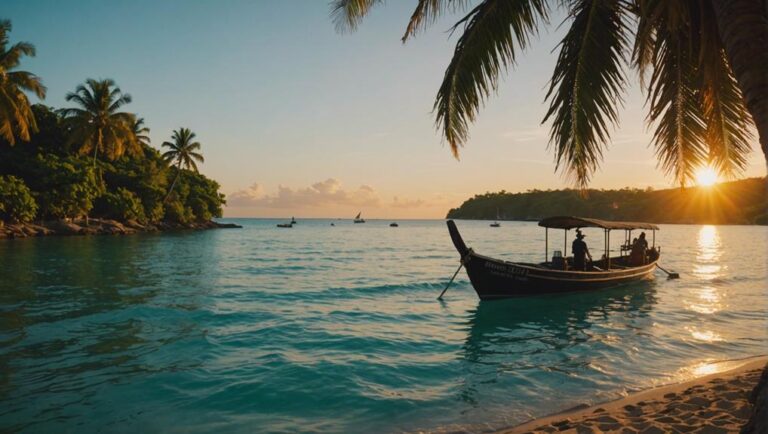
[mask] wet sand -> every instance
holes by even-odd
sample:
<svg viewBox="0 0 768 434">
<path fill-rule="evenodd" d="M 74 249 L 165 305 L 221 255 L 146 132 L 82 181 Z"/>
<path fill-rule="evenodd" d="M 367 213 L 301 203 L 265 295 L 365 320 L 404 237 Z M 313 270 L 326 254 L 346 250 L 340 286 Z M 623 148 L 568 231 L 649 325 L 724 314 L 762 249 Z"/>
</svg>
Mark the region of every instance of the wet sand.
<svg viewBox="0 0 768 434">
<path fill-rule="evenodd" d="M 713 434 L 738 432 L 751 416 L 752 407 L 748 399 L 768 361 L 768 356 L 743 360 L 735 368 L 681 383 L 663 386 L 634 394 L 619 400 L 533 420 L 525 424 L 499 431 L 504 434 L 523 433 L 597 433 L 608 432 L 658 434 L 677 432 L 682 433 L 692 432 Z"/>
</svg>

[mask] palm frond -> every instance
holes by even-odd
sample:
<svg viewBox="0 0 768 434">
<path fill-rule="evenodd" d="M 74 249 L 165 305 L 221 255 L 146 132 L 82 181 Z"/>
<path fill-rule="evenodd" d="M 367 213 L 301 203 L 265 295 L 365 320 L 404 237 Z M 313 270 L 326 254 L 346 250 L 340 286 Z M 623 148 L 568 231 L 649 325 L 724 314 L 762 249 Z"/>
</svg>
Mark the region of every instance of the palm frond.
<svg viewBox="0 0 768 434">
<path fill-rule="evenodd" d="M 648 61 L 652 69 L 648 86 L 649 122 L 656 125 L 652 141 L 659 161 L 659 166 L 682 186 L 694 177 L 695 170 L 707 161 L 707 152 L 704 117 L 699 90 L 698 52 L 691 34 L 691 12 L 687 3 L 662 0 L 652 0 L 645 3 L 646 10 L 641 12 L 638 32 L 650 36 L 635 52 L 636 62 Z M 640 51 L 647 52 L 641 55 Z"/>
<path fill-rule="evenodd" d="M 695 16 L 701 19 L 695 32 L 701 36 L 701 46 L 699 60 L 703 114 L 706 127 L 706 142 L 709 147 L 709 164 L 721 174 L 728 178 L 734 178 L 747 168 L 747 157 L 751 150 L 750 142 L 753 138 L 751 131 L 752 121 L 741 92 L 728 64 L 719 34 L 711 4 L 707 2 L 702 2 L 700 12 Z"/>
<path fill-rule="evenodd" d="M 45 99 L 47 88 L 42 84 L 42 80 L 37 76 L 27 71 L 13 71 L 7 73 L 7 80 L 19 88 L 34 93 L 39 99 Z"/>
<path fill-rule="evenodd" d="M 419 0 L 415 9 L 411 16 L 405 32 L 402 38 L 402 42 L 406 42 L 409 38 L 414 36 L 420 30 L 425 28 L 436 20 L 445 10 L 457 11 L 465 8 L 468 2 L 467 0 Z"/>
<path fill-rule="evenodd" d="M 371 8 L 377 4 L 383 3 L 383 0 L 333 0 L 331 3 L 331 15 L 332 19 L 335 24 L 337 31 L 341 32 L 348 31 L 354 31 L 367 13 L 369 12 Z"/>
<path fill-rule="evenodd" d="M 464 24 L 464 31 L 457 43 L 453 57 L 446 71 L 434 105 L 436 113 L 436 125 L 449 145 L 454 156 L 458 158 L 458 149 L 468 140 L 468 124 L 473 121 L 485 99 L 497 88 L 499 72 L 514 64 L 518 49 L 524 49 L 528 44 L 531 36 L 536 33 L 539 20 L 548 20 L 548 7 L 545 0 L 484 0 L 454 26 L 454 30 Z"/>
<path fill-rule="evenodd" d="M 563 168 L 565 175 L 581 188 L 585 188 L 602 160 L 603 152 L 610 138 L 609 127 L 618 123 L 617 109 L 623 101 L 621 94 L 625 85 L 623 67 L 627 60 L 628 38 L 624 5 L 621 0 L 580 0 L 573 3 L 570 13 L 571 25 L 560 45 L 560 52 L 547 95 L 550 105 L 543 121 L 553 120 L 550 132 L 550 144 L 555 150 L 557 168 Z"/>
</svg>

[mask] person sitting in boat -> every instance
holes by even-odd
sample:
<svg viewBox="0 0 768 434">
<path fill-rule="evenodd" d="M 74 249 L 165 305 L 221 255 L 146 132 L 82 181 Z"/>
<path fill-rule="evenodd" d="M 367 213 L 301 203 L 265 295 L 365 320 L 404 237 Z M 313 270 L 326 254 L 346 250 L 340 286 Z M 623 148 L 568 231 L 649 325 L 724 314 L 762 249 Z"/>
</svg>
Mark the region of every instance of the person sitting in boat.
<svg viewBox="0 0 768 434">
<path fill-rule="evenodd" d="M 576 238 L 572 244 L 572 250 L 574 257 L 574 268 L 579 271 L 586 271 L 586 257 L 588 257 L 590 262 L 593 260 L 587 246 L 586 242 L 583 240 L 585 236 L 581 231 L 577 229 L 576 234 Z"/>
</svg>

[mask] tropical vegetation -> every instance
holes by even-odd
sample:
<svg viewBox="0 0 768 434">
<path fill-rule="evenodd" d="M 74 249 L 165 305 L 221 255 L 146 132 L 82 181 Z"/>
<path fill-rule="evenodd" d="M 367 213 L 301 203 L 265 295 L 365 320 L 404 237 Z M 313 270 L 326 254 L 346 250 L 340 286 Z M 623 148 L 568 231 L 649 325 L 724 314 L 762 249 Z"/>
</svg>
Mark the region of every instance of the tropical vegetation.
<svg viewBox="0 0 768 434">
<path fill-rule="evenodd" d="M 0 21 L 0 222 L 21 222 L 99 217 L 139 223 L 164 223 L 185 225 L 221 216 L 225 197 L 219 191 L 219 185 L 198 172 L 195 161 L 203 162 L 199 142 L 186 143 L 170 161 L 150 146 L 149 130 L 144 124 L 144 119 L 123 109 L 132 101 L 130 95 L 122 92 L 113 81 L 88 79 L 65 97 L 73 106 L 58 110 L 39 104 L 31 104 L 24 92 L 32 92 L 42 99 L 46 95 L 41 79 L 29 72 L 16 70 L 22 57 L 34 55 L 35 49 L 30 43 L 20 42 L 9 47 L 10 21 Z M 190 140 L 196 136 L 187 128 L 174 133 L 174 141 L 180 133 Z"/>
<path fill-rule="evenodd" d="M 469 219 L 484 219 L 535 220 L 554 215 L 575 215 L 616 220 L 665 223 L 714 224 L 759 224 L 768 225 L 768 200 L 765 178 L 751 178 L 742 180 L 723 183 L 711 187 L 679 188 L 659 190 L 648 189 L 588 190 L 588 196 L 576 189 L 554 190 L 531 190 L 519 193 L 500 192 L 477 195 L 467 200 L 459 207 L 449 211 L 446 218 Z"/>
<path fill-rule="evenodd" d="M 691 180 L 696 169 L 707 164 L 716 167 L 722 175 L 733 176 L 745 168 L 754 126 L 768 163 L 768 3 L 761 0 L 485 0 L 418 0 L 402 40 L 407 40 L 449 11 L 464 15 L 450 30 L 461 32 L 434 102 L 437 127 L 457 158 L 459 148 L 469 140 L 469 124 L 474 121 L 485 100 L 497 89 L 501 72 L 516 65 L 520 54 L 543 27 L 551 23 L 555 9 L 565 9 L 567 30 L 559 46 L 559 54 L 547 94 L 549 107 L 542 122 L 551 122 L 550 143 L 558 167 L 580 188 L 585 188 L 601 162 L 616 124 L 630 67 L 638 71 L 647 96 L 648 120 L 654 127 L 653 141 L 660 167 L 682 185 Z M 333 0 L 332 14 L 339 29 L 355 29 L 365 15 L 384 0 Z"/>
<path fill-rule="evenodd" d="M 37 130 L 36 121 L 30 107 L 30 103 L 24 91 L 33 93 L 41 99 L 45 97 L 46 90 L 40 78 L 29 72 L 17 70 L 23 56 L 35 56 L 35 47 L 27 42 L 19 42 L 9 47 L 9 34 L 12 28 L 11 22 L 7 20 L 0 20 L 0 136 L 11 145 L 15 145 L 17 137 L 28 142 L 31 133 Z"/>
<path fill-rule="evenodd" d="M 167 194 L 166 199 L 171 195 L 178 179 L 183 170 L 198 172 L 198 170 L 196 162 L 204 162 L 204 157 L 198 152 L 202 146 L 199 142 L 193 141 L 196 136 L 189 128 L 182 128 L 173 131 L 172 138 L 173 142 L 163 142 L 161 146 L 170 149 L 161 155 L 165 161 L 175 166 L 175 175 Z"/>
</svg>

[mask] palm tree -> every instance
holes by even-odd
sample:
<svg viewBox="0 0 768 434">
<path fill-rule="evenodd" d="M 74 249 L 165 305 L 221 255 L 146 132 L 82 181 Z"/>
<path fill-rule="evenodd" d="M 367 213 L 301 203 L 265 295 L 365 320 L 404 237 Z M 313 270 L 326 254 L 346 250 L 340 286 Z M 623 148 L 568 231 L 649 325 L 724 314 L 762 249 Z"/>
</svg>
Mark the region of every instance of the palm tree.
<svg viewBox="0 0 768 434">
<path fill-rule="evenodd" d="M 551 121 L 550 145 L 555 151 L 557 167 L 583 189 L 599 165 L 610 138 L 611 129 L 618 124 L 617 111 L 627 84 L 626 66 L 639 69 L 649 108 L 648 120 L 655 128 L 653 142 L 660 166 L 682 185 L 692 178 L 695 167 L 709 163 L 728 176 L 738 173 L 746 167 L 752 137 L 749 131 L 754 122 L 768 163 L 768 22 L 767 2 L 756 0 L 480 0 L 451 30 L 463 29 L 435 100 L 436 124 L 456 157 L 469 136 L 468 127 L 485 101 L 497 87 L 500 73 L 516 64 L 517 57 L 544 24 L 549 24 L 551 11 L 559 6 L 567 8 L 569 28 L 559 47 L 560 51 L 547 95 L 549 107 L 543 121 Z M 419 0 L 403 37 L 404 42 L 446 12 L 465 10 L 471 2 L 462 0 Z M 332 14 L 339 29 L 355 29 L 365 15 L 384 0 L 334 0 Z"/>
<path fill-rule="evenodd" d="M 150 129 L 144 125 L 144 118 L 136 118 L 132 124 L 131 129 L 137 145 L 141 148 L 148 147 L 150 146 L 151 140 L 148 134 L 150 133 Z"/>
<path fill-rule="evenodd" d="M 24 42 L 20 42 L 8 47 L 9 40 L 8 33 L 13 29 L 10 20 L 0 20 L 0 136 L 14 146 L 17 137 L 25 141 L 30 141 L 30 132 L 37 132 L 37 124 L 25 91 L 31 92 L 41 99 L 45 98 L 46 90 L 40 78 L 30 72 L 14 70 L 19 66 L 22 57 L 27 56 L 34 57 L 36 51 L 34 45 Z"/>
<path fill-rule="evenodd" d="M 78 144 L 80 154 L 92 153 L 94 167 L 99 153 L 105 155 L 107 159 L 114 160 L 120 157 L 125 153 L 137 154 L 141 153 L 141 147 L 137 141 L 134 133 L 135 115 L 127 112 L 117 111 L 123 106 L 131 102 L 130 94 L 125 94 L 116 86 L 114 81 L 110 79 L 101 80 L 87 79 L 85 83 L 77 86 L 76 91 L 66 94 L 66 100 L 75 102 L 79 107 L 63 109 L 62 113 L 66 120 L 70 129 L 70 142 Z"/>
<path fill-rule="evenodd" d="M 204 163 L 204 157 L 197 151 L 201 149 L 201 143 L 192 140 L 197 136 L 189 129 L 183 127 L 173 131 L 172 138 L 173 142 L 163 142 L 161 146 L 170 149 L 161 155 L 165 161 L 176 166 L 176 174 L 167 194 L 163 202 L 165 202 L 171 194 L 180 174 L 182 169 L 190 170 L 194 172 L 198 172 L 197 162 Z"/>
</svg>

